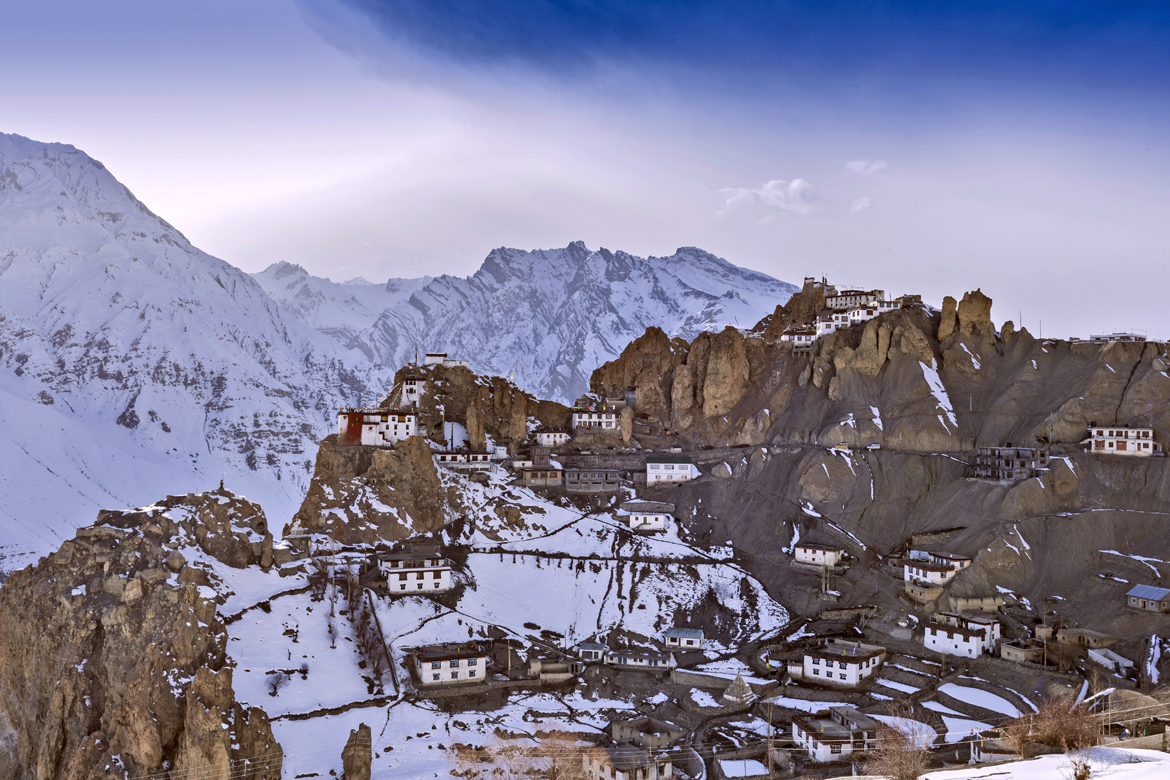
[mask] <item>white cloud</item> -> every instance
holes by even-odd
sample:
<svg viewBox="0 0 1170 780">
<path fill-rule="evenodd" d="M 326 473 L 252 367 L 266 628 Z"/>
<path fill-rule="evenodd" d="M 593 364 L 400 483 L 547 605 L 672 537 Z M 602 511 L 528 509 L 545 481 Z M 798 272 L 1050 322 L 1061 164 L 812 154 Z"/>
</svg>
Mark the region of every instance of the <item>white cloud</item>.
<svg viewBox="0 0 1170 780">
<path fill-rule="evenodd" d="M 725 198 L 724 208 L 717 212 L 720 217 L 737 208 L 752 205 L 760 205 L 781 211 L 803 215 L 808 213 L 816 206 L 816 198 L 811 193 L 811 186 L 806 180 L 798 178 L 791 181 L 771 180 L 757 188 L 725 188 L 718 191 L 719 195 Z"/>
<path fill-rule="evenodd" d="M 870 175 L 887 170 L 888 166 L 884 160 L 870 161 L 856 160 L 847 163 L 845 167 L 850 172 L 866 175 Z"/>
<path fill-rule="evenodd" d="M 868 208 L 872 205 L 872 199 L 868 196 L 863 196 L 853 201 L 850 207 L 849 212 L 850 216 L 854 215 Z"/>
</svg>

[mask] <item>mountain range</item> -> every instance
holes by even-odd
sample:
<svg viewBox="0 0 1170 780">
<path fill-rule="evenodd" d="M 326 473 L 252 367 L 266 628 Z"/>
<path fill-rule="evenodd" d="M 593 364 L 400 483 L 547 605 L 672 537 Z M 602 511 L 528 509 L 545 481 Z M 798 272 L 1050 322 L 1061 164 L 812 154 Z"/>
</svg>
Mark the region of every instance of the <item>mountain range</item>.
<svg viewBox="0 0 1170 780">
<path fill-rule="evenodd" d="M 164 494 L 208 489 L 220 479 L 263 504 L 274 518 L 291 515 L 306 490 L 317 442 L 331 430 L 337 406 L 375 402 L 390 385 L 394 371 L 418 352 L 442 350 L 470 360 L 475 370 L 507 374 L 538 395 L 568 400 L 585 390 L 592 368 L 614 357 L 650 324 L 683 337 L 730 323 L 752 324 L 790 296 L 793 286 L 735 266 L 698 249 L 681 249 L 670 257 L 641 259 L 623 252 L 589 251 L 581 242 L 550 251 L 494 250 L 472 277 L 431 276 L 374 284 L 360 280 L 337 284 L 281 262 L 254 276 L 202 251 L 133 196 L 101 163 L 72 146 L 0 134 L 0 434 L 6 442 L 0 461 L 1 570 L 56 545 L 103 507 L 134 505 Z"/>
</svg>

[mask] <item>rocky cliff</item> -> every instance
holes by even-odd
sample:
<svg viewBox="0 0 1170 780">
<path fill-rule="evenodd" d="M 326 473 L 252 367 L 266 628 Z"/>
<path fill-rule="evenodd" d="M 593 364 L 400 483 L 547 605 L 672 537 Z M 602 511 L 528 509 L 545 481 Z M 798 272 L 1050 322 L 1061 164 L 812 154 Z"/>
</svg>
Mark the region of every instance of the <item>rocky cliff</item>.
<svg viewBox="0 0 1170 780">
<path fill-rule="evenodd" d="M 975 290 L 958 302 L 948 297 L 937 314 L 921 307 L 898 309 L 819 340 L 811 353 L 795 352 L 791 344 L 774 339 L 773 323 L 790 318 L 783 309 L 802 307 L 802 292 L 752 333 L 728 328 L 719 333 L 703 333 L 688 345 L 651 329 L 616 360 L 597 369 L 591 382 L 594 392 L 612 394 L 633 390 L 637 399 L 636 411 L 668 422 L 672 434 L 691 446 L 757 444 L 875 445 L 906 451 L 963 453 L 980 445 L 1031 444 L 1038 435 L 1071 447 L 1082 439 L 1089 422 L 1170 426 L 1168 359 L 1162 345 L 1117 343 L 1100 345 L 1038 340 L 1009 322 L 997 330 L 990 317 L 992 299 Z"/>
<path fill-rule="evenodd" d="M 0 776 L 28 780 L 134 777 L 169 772 L 215 777 L 280 778 L 282 754 L 263 710 L 236 702 L 226 650 L 227 636 L 216 605 L 223 598 L 209 558 L 232 567 L 247 566 L 272 547 L 260 507 L 222 490 L 199 496 L 172 497 L 147 508 L 128 513 L 108 512 L 36 565 L 14 573 L 0 590 L 0 614 L 5 615 L 5 630 L 0 636 Z"/>
</svg>

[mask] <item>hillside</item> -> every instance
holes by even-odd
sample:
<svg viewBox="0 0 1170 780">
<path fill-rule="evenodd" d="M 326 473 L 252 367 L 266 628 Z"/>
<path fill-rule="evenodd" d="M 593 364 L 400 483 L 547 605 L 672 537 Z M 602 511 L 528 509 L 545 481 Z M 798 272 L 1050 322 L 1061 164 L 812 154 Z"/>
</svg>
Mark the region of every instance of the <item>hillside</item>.
<svg viewBox="0 0 1170 780">
<path fill-rule="evenodd" d="M 43 554 L 102 507 L 141 504 L 160 491 L 185 492 L 209 487 L 227 473 L 229 482 L 273 508 L 296 506 L 309 482 L 314 447 L 338 405 L 372 399 L 393 374 L 283 312 L 250 276 L 192 246 L 179 231 L 146 209 L 101 163 L 69 145 L 40 143 L 12 135 L 0 136 L 0 434 L 8 443 L 0 479 L 0 518 L 6 554 Z"/>
</svg>

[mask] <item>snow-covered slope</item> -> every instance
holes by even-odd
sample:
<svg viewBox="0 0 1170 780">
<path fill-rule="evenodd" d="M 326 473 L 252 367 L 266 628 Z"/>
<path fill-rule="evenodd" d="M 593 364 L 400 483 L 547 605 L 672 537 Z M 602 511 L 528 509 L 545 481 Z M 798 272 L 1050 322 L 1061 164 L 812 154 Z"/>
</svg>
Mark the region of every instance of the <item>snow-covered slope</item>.
<svg viewBox="0 0 1170 780">
<path fill-rule="evenodd" d="M 391 279 L 384 284 L 374 284 L 360 278 L 341 283 L 311 276 L 301 266 L 279 261 L 254 276 L 267 293 L 285 309 L 306 323 L 346 344 L 375 323 L 384 311 L 407 301 L 413 293 L 430 282 L 433 277 L 427 276 L 411 279 Z"/>
<path fill-rule="evenodd" d="M 386 308 L 369 327 L 356 334 L 351 327 L 370 310 L 358 306 L 350 288 L 307 276 L 293 266 L 274 266 L 256 276 L 266 290 L 298 317 L 387 366 L 398 366 L 425 351 L 445 351 L 469 361 L 476 372 L 508 376 L 540 397 L 570 402 L 586 390 L 594 368 L 618 356 L 625 346 L 652 325 L 689 340 L 702 331 L 733 325 L 751 326 L 797 291 L 793 285 L 733 265 L 697 248 L 681 248 L 673 256 L 643 258 L 604 249 L 591 251 L 580 241 L 561 249 L 530 251 L 503 248 L 492 251 L 477 272 L 466 279 L 444 275 L 417 287 L 404 301 Z M 420 280 L 389 280 L 386 289 L 407 290 Z M 292 286 L 283 281 L 295 276 L 299 280 Z"/>
<path fill-rule="evenodd" d="M 226 473 L 227 483 L 261 501 L 278 517 L 302 498 L 318 439 L 328 431 L 328 418 L 339 404 L 375 398 L 393 371 L 373 368 L 361 352 L 350 350 L 281 310 L 249 275 L 193 247 L 182 234 L 147 209 L 97 161 L 69 145 L 39 143 L 15 135 L 0 135 L 0 435 L 0 527 L 7 550 L 43 551 L 91 520 L 97 507 L 133 505 L 161 493 L 206 489 Z"/>
</svg>

